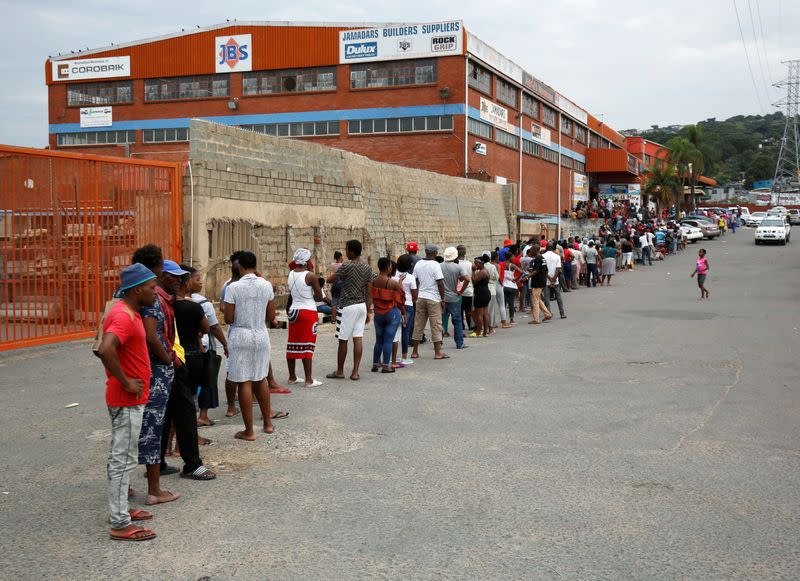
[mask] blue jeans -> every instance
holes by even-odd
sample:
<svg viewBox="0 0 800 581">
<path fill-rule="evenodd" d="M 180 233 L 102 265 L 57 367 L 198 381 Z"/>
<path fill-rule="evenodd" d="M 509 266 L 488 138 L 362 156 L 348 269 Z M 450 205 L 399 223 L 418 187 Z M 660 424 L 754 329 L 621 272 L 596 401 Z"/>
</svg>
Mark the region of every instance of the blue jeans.
<svg viewBox="0 0 800 581">
<path fill-rule="evenodd" d="M 396 332 L 401 322 L 401 314 L 398 308 L 396 306 L 384 314 L 375 313 L 374 324 L 376 340 L 373 352 L 373 365 L 381 365 L 381 355 L 383 355 L 383 364 L 387 366 L 391 365 L 392 346 Z"/>
<path fill-rule="evenodd" d="M 464 334 L 463 321 L 461 317 L 461 306 L 460 302 L 445 302 L 445 310 L 442 315 L 442 320 L 443 328 L 447 328 L 447 322 L 448 318 L 452 317 L 455 343 L 457 348 L 462 348 L 464 341 Z"/>
<path fill-rule="evenodd" d="M 407 320 L 406 325 L 402 328 L 401 337 L 401 342 L 402 354 L 407 354 L 414 325 L 414 317 L 415 309 L 413 305 L 405 305 Z"/>
</svg>

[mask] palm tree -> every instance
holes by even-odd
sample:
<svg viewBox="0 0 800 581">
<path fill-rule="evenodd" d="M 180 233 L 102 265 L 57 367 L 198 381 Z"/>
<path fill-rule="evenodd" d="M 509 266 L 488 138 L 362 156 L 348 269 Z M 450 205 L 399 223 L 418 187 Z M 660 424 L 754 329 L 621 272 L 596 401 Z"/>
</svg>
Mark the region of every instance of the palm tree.
<svg viewBox="0 0 800 581">
<path fill-rule="evenodd" d="M 647 170 L 642 190 L 645 196 L 645 203 L 648 203 L 650 197 L 654 198 L 657 206 L 660 209 L 671 204 L 676 193 L 680 191 L 681 183 L 678 175 L 674 167 L 669 164 L 663 164 L 657 163 Z"/>
<path fill-rule="evenodd" d="M 696 125 L 689 125 L 684 128 L 684 134 L 686 138 L 694 147 L 695 151 L 692 157 L 692 170 L 690 173 L 692 188 L 692 196 L 693 210 L 696 210 L 696 198 L 694 190 L 694 185 L 696 184 L 698 176 L 702 175 L 706 168 L 711 163 L 712 157 L 712 153 L 710 149 L 704 141 L 702 129 Z"/>
<path fill-rule="evenodd" d="M 668 141 L 666 145 L 660 152 L 665 152 L 669 164 L 674 167 L 680 182 L 680 187 L 675 193 L 676 217 L 680 217 L 681 207 L 681 198 L 683 194 L 686 181 L 689 176 L 689 163 L 693 164 L 698 157 L 699 152 L 691 142 L 685 137 L 674 137 Z"/>
</svg>

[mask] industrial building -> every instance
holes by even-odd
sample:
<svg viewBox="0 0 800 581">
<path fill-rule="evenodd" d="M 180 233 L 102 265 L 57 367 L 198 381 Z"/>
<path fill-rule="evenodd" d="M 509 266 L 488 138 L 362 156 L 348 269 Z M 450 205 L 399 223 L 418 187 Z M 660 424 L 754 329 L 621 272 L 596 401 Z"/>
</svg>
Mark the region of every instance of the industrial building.
<svg viewBox="0 0 800 581">
<path fill-rule="evenodd" d="M 273 135 L 306 139 L 364 155 L 372 159 L 457 176 L 518 185 L 520 231 L 524 235 L 528 223 L 551 220 L 578 201 L 598 195 L 610 185 L 638 183 L 644 161 L 629 153 L 624 136 L 475 36 L 460 20 L 425 23 L 341 23 L 233 22 L 47 59 L 45 73 L 49 94 L 49 147 L 148 159 L 187 160 L 190 118 L 199 118 Z"/>
</svg>

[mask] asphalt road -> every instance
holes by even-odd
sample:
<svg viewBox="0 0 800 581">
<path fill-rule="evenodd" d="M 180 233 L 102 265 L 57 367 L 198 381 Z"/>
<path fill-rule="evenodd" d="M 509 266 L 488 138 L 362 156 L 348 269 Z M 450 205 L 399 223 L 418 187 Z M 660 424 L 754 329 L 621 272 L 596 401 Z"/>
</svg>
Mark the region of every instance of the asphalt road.
<svg viewBox="0 0 800 581">
<path fill-rule="evenodd" d="M 376 579 L 800 579 L 800 397 L 798 391 L 800 320 L 800 246 L 754 247 L 750 229 L 719 240 L 702 243 L 709 250 L 711 300 L 701 302 L 690 274 L 698 245 L 664 262 L 615 277 L 612 288 L 584 289 L 566 296 L 568 319 L 534 327 L 523 324 L 489 339 L 472 339 L 466 352 L 450 348 L 451 360 L 435 363 L 428 348 L 417 364 L 392 376 L 372 374 L 362 366 L 362 382 L 341 381 L 273 399 L 291 418 L 276 422 L 277 433 L 248 444 L 233 439 L 238 417 L 200 432 L 216 441 L 203 455 L 221 474 L 215 482 L 200 483 L 167 476 L 165 485 L 184 494 L 178 502 L 156 507 L 152 527 L 160 536 L 147 544 L 109 542 L 105 508 L 105 461 L 109 431 L 100 365 L 84 342 L 0 354 L 0 493 L 0 579 Z M 324 329 L 315 361 L 319 377 L 331 369 L 335 349 L 331 328 Z M 285 331 L 272 334 L 276 369 L 284 380 Z M 140 469 L 132 482 L 139 493 L 147 489 Z"/>
</svg>

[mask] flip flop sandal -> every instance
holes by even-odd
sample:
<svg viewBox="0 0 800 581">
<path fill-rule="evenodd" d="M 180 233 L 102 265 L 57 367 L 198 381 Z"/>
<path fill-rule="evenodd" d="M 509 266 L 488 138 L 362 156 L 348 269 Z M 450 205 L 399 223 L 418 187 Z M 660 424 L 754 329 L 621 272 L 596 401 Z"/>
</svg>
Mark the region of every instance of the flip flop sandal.
<svg viewBox="0 0 800 581">
<path fill-rule="evenodd" d="M 312 380 L 314 381 L 310 384 L 306 385 L 304 383 L 304 387 L 309 388 L 317 387 L 323 385 L 323 382 L 322 382 L 318 380 Z"/>
<path fill-rule="evenodd" d="M 280 419 L 284 419 L 289 417 L 289 412 L 285 411 L 279 411 L 270 416 L 272 420 Z"/>
<path fill-rule="evenodd" d="M 292 390 L 288 388 L 284 387 L 279 388 L 275 389 L 270 388 L 269 391 L 272 394 L 291 394 Z"/>
<path fill-rule="evenodd" d="M 303 381 L 298 378 L 299 379 L 289 380 L 286 382 L 290 385 L 293 385 L 301 383 Z"/>
<path fill-rule="evenodd" d="M 163 500 L 157 497 L 151 497 L 158 499 L 155 501 L 150 501 L 151 496 L 149 494 L 146 502 L 145 500 L 145 505 L 152 506 L 159 504 L 167 503 L 175 501 L 181 497 L 180 493 L 173 492 L 169 491 L 163 491 L 171 496 L 170 498 Z"/>
<path fill-rule="evenodd" d="M 334 372 L 327 374 L 325 377 L 329 379 L 345 379 L 345 377 L 344 375 L 340 376 L 338 375 Z"/>
<path fill-rule="evenodd" d="M 119 541 L 131 541 L 133 542 L 150 540 L 156 537 L 156 533 L 148 529 L 136 527 L 132 530 L 122 534 L 116 535 L 109 535 L 112 540 Z M 145 532 L 144 536 L 135 537 L 133 536 Z"/>
<path fill-rule="evenodd" d="M 216 474 L 214 473 L 206 467 L 201 465 L 194 471 L 190 473 L 182 473 L 181 477 L 195 480 L 206 481 L 216 479 Z"/>
<path fill-rule="evenodd" d="M 198 427 L 210 427 L 216 425 L 216 422 L 210 419 L 208 423 L 201 423 L 199 422 L 197 423 Z"/>
<path fill-rule="evenodd" d="M 150 520 L 153 518 L 153 514 L 147 511 L 140 509 L 133 509 L 129 511 L 129 513 L 132 521 L 139 521 Z"/>
</svg>

